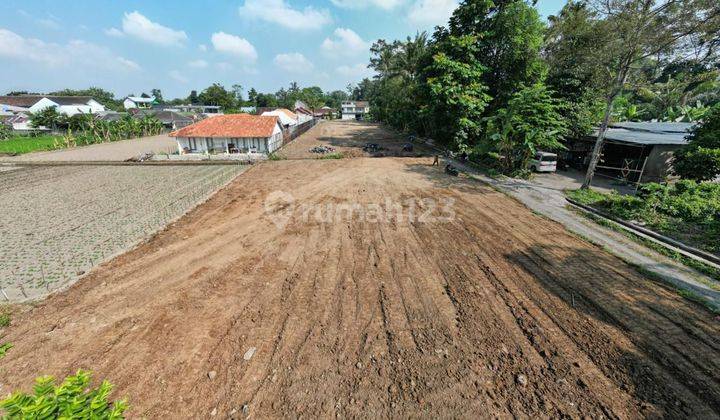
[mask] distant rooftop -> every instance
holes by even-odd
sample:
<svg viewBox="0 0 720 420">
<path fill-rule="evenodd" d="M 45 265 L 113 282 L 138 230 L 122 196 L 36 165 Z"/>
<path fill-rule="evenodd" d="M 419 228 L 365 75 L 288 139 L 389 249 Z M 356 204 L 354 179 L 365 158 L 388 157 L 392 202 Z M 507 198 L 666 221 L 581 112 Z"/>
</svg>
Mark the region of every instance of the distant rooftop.
<svg viewBox="0 0 720 420">
<path fill-rule="evenodd" d="M 0 104 L 5 105 L 27 108 L 31 107 L 44 98 L 46 98 L 60 105 L 85 105 L 93 98 L 89 96 L 63 96 L 41 95 L 20 95 L 16 96 L 0 96 Z"/>
</svg>

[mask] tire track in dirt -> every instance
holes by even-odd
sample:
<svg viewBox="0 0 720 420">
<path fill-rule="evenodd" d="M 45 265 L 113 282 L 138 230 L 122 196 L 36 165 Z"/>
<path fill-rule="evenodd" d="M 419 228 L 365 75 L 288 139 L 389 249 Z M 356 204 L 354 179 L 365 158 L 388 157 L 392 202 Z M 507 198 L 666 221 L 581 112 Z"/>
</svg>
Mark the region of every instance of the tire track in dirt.
<svg viewBox="0 0 720 420">
<path fill-rule="evenodd" d="M 214 411 L 219 419 L 241 413 L 244 405 L 253 417 L 531 417 L 719 417 L 720 384 L 717 351 L 720 346 L 720 328 L 710 313 L 648 280 L 617 259 L 567 233 L 562 227 L 535 215 L 516 202 L 474 181 L 449 177 L 429 165 L 431 159 L 356 159 L 336 161 L 272 161 L 252 168 L 204 204 L 138 248 L 103 265 L 67 291 L 53 296 L 17 318 L 1 339 L 15 345 L 0 364 L 0 393 L 16 387 L 29 387 L 32 378 L 41 374 L 65 375 L 86 367 L 117 385 L 113 395 L 129 397 L 132 416 L 206 418 Z M 276 190 L 291 192 L 296 204 L 338 205 L 349 202 L 364 204 L 454 198 L 455 218 L 438 224 L 384 219 L 376 223 L 353 216 L 342 220 L 302 219 L 297 209 L 284 229 L 278 229 L 265 212 L 264 197 Z M 250 347 L 257 349 L 249 361 L 243 357 Z"/>
</svg>

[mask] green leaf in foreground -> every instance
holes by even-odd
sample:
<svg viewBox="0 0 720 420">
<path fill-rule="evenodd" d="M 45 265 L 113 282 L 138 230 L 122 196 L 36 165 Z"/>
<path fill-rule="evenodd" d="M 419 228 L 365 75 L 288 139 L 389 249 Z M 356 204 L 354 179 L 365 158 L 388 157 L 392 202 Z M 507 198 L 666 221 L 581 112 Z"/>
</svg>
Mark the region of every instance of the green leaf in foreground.
<svg viewBox="0 0 720 420">
<path fill-rule="evenodd" d="M 67 377 L 60 386 L 56 386 L 54 377 L 48 376 L 37 378 L 32 394 L 16 392 L 4 400 L 0 401 L 0 410 L 4 410 L 3 418 L 12 419 L 29 418 L 48 419 L 61 418 L 84 419 L 122 419 L 124 412 L 127 408 L 127 403 L 123 400 L 108 403 L 108 397 L 112 389 L 112 385 L 108 381 L 104 381 L 95 389 L 90 388 L 91 372 L 79 370 L 76 375 Z"/>
</svg>

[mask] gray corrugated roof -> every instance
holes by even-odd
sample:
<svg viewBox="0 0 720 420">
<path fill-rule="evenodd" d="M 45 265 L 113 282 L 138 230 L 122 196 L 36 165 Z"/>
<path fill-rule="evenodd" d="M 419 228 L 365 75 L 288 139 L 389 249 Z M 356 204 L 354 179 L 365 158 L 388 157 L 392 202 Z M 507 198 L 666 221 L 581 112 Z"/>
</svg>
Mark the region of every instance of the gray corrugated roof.
<svg viewBox="0 0 720 420">
<path fill-rule="evenodd" d="M 610 124 L 611 127 L 618 128 L 624 128 L 634 130 L 657 132 L 686 133 L 694 126 L 694 123 L 668 122 L 619 122 Z"/>
<path fill-rule="evenodd" d="M 612 123 L 608 129 L 606 135 L 606 140 L 641 145 L 683 145 L 687 144 L 686 136 L 688 135 L 688 130 L 694 125 L 691 123 L 675 123 L 653 122 L 622 122 L 620 123 Z M 592 135 L 597 137 L 597 130 Z"/>
</svg>

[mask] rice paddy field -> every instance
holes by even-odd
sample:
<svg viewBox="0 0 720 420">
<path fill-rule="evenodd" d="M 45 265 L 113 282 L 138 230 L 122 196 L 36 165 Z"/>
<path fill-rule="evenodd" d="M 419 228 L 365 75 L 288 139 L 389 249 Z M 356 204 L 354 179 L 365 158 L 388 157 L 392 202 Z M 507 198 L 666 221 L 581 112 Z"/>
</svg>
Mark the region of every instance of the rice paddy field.
<svg viewBox="0 0 720 420">
<path fill-rule="evenodd" d="M 64 148 L 61 136 L 43 135 L 34 137 L 28 136 L 18 136 L 5 140 L 0 141 L 0 154 L 22 154 L 39 151 L 47 151 Z"/>
<path fill-rule="evenodd" d="M 38 299 L 73 282 L 98 264 L 134 246 L 208 197 L 221 186 L 243 171 L 247 167 L 233 166 L 167 166 L 159 167 L 93 166 L 29 167 L 0 172 L 0 301 L 18 301 Z"/>
</svg>

